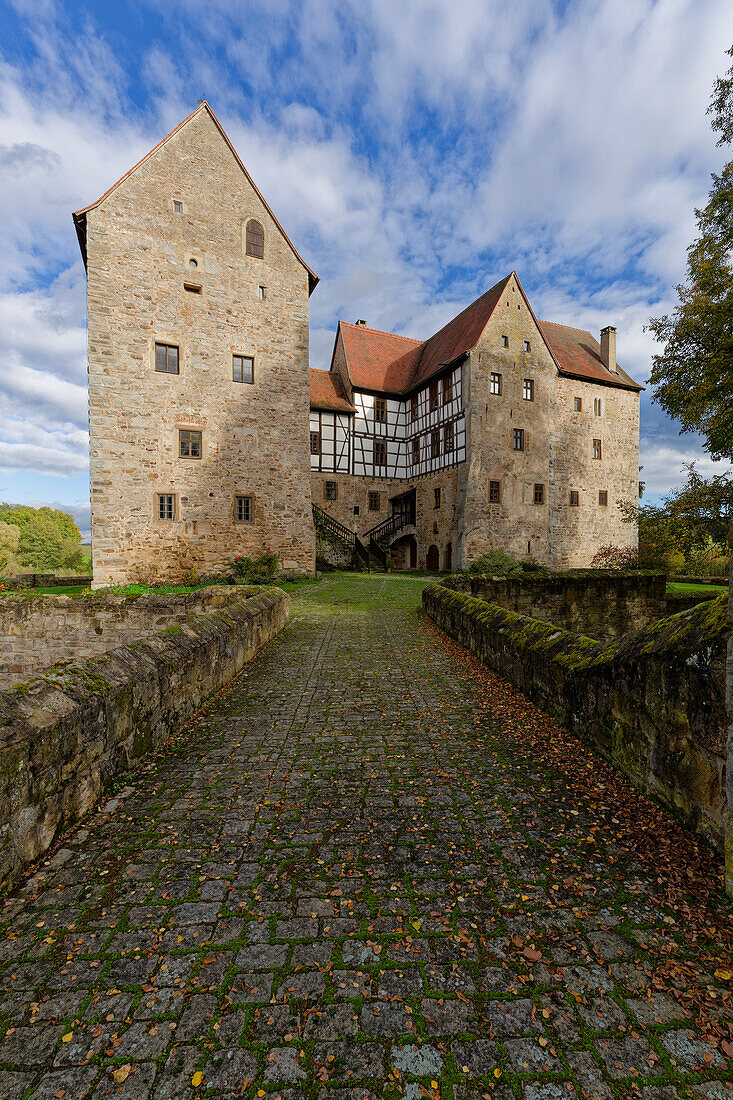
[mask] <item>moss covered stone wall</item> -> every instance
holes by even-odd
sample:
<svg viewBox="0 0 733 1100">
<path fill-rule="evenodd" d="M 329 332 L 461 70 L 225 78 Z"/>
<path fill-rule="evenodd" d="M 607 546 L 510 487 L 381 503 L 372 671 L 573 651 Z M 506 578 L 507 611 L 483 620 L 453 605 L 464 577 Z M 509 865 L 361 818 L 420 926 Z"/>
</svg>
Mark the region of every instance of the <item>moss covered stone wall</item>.
<svg viewBox="0 0 733 1100">
<path fill-rule="evenodd" d="M 93 806 L 105 786 L 119 774 L 127 772 L 170 737 L 203 703 L 229 680 L 286 624 L 290 598 L 279 589 L 268 588 L 249 598 L 200 615 L 139 642 L 118 647 L 105 654 L 38 677 L 0 692 L 0 885 L 47 850 L 56 836 Z"/>
<path fill-rule="evenodd" d="M 513 612 L 434 583 L 423 590 L 423 608 L 438 625 L 500 675 L 515 684 L 544 711 L 611 762 L 641 790 L 668 808 L 680 821 L 705 836 L 720 852 L 724 846 L 724 829 L 726 734 L 725 677 L 726 649 L 730 626 L 727 616 L 727 596 L 721 596 L 611 642 L 601 642 Z"/>
</svg>

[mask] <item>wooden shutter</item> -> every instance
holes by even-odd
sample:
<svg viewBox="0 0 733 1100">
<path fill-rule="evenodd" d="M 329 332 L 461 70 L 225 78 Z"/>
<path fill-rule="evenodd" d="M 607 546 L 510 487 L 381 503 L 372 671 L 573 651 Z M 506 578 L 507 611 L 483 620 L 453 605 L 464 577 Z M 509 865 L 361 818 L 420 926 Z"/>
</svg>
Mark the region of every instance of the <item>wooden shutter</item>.
<svg viewBox="0 0 733 1100">
<path fill-rule="evenodd" d="M 262 226 L 256 219 L 252 219 L 247 222 L 246 231 L 246 255 L 258 258 L 264 258 L 264 231 Z"/>
</svg>

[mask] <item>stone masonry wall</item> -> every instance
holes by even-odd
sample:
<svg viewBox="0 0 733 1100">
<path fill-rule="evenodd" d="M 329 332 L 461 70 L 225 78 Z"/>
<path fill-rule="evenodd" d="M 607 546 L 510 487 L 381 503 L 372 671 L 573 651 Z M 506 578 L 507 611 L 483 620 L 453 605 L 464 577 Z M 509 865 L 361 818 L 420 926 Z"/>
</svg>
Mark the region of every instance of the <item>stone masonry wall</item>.
<svg viewBox="0 0 733 1100">
<path fill-rule="evenodd" d="M 639 630 L 669 614 L 664 575 L 634 572 L 625 573 L 576 570 L 547 576 L 540 574 L 525 574 L 520 578 L 456 575 L 441 581 L 445 586 L 531 618 L 552 623 L 566 630 L 585 635 L 598 640 L 610 640 L 633 630 Z"/>
<path fill-rule="evenodd" d="M 0 693 L 0 884 L 10 879 L 49 848 L 55 837 L 93 807 L 106 785 L 118 775 L 132 769 L 173 734 L 212 695 L 231 679 L 286 623 L 290 599 L 279 589 L 262 589 L 258 595 L 209 613 L 135 644 L 123 646 Z"/>
<path fill-rule="evenodd" d="M 512 612 L 436 584 L 423 589 L 423 608 L 439 627 L 482 660 L 488 667 L 520 688 L 530 700 L 616 766 L 642 792 L 656 799 L 684 824 L 701 834 L 720 852 L 724 849 L 725 766 L 726 758 L 725 660 L 730 626 L 727 616 L 727 597 L 722 596 L 611 643 L 603 643 Z"/>
<path fill-rule="evenodd" d="M 105 594 L 77 597 L 54 595 L 32 595 L 4 596 L 0 601 L 0 689 L 51 667 L 99 654 L 125 642 L 139 640 L 162 629 L 186 622 L 205 612 L 234 605 L 255 594 L 259 589 L 236 586 L 214 586 L 186 594 L 177 595 L 150 593 L 131 597 Z"/>
</svg>

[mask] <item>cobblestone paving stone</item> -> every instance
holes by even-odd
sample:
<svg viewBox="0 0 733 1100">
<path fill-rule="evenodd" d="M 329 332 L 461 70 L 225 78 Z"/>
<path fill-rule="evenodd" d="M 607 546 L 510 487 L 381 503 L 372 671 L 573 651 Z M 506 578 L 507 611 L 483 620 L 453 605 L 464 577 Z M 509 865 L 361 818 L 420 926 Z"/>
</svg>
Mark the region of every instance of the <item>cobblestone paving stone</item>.
<svg viewBox="0 0 733 1100">
<path fill-rule="evenodd" d="M 647 963 L 649 941 L 663 940 L 668 958 L 694 966 L 683 928 L 655 899 L 654 873 L 614 839 L 611 826 L 580 811 L 556 833 L 552 821 L 568 790 L 564 780 L 511 742 L 498 717 L 459 672 L 455 653 L 418 614 L 419 578 L 334 578 L 300 591 L 289 627 L 182 735 L 174 747 L 139 773 L 4 901 L 0 955 L 0 1096 L 8 1100 L 123 1100 L 255 1097 L 358 1099 L 363 1097 L 530 1098 L 731 1098 L 732 1065 L 720 1050 L 702 1041 L 687 1010 L 654 987 Z M 591 828 L 596 842 L 585 868 L 589 892 L 581 908 L 564 875 Z M 604 865 L 604 846 L 615 854 L 613 877 Z M 727 978 L 705 978 L 723 997 Z"/>
</svg>

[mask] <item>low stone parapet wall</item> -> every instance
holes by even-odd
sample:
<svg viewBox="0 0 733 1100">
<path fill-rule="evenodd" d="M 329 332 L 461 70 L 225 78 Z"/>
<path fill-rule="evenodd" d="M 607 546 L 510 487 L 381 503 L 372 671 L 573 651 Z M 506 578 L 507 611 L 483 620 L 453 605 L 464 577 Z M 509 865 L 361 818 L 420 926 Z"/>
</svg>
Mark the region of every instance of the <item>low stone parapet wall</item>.
<svg viewBox="0 0 733 1100">
<path fill-rule="evenodd" d="M 14 577 L 6 579 L 3 583 L 10 589 L 21 589 L 41 587 L 90 587 L 93 579 L 91 575 L 78 575 L 66 576 L 49 573 L 30 573 L 26 574 L 20 574 Z"/>
<path fill-rule="evenodd" d="M 268 588 L 251 597 L 238 588 L 239 599 L 134 644 L 125 645 L 0 692 L 0 884 L 16 875 L 50 846 L 56 836 L 90 810 L 109 781 L 135 767 L 151 752 L 158 748 L 267 643 L 286 624 L 290 600 L 282 590 Z"/>
<path fill-rule="evenodd" d="M 0 689 L 62 663 L 98 654 L 124 642 L 141 639 L 166 627 L 182 623 L 204 612 L 239 602 L 246 595 L 255 593 L 259 589 L 234 586 L 213 586 L 180 595 L 152 593 L 130 596 L 89 593 L 78 596 L 13 594 L 0 597 Z"/>
<path fill-rule="evenodd" d="M 501 676 L 515 684 L 536 705 L 618 768 L 638 789 L 656 799 L 687 826 L 704 836 L 716 850 L 724 851 L 724 831 L 726 738 L 725 673 L 727 639 L 731 629 L 727 617 L 727 596 L 722 596 L 607 644 L 563 630 L 556 625 L 526 617 L 435 583 L 423 589 L 423 608 L 437 625 Z"/>
<path fill-rule="evenodd" d="M 638 630 L 666 615 L 666 578 L 662 573 L 586 570 L 575 570 L 547 575 L 527 573 L 518 578 L 462 574 L 447 577 L 441 583 L 446 587 L 465 593 L 493 604 L 599 640 L 608 640 L 618 637 L 631 630 Z"/>
</svg>

